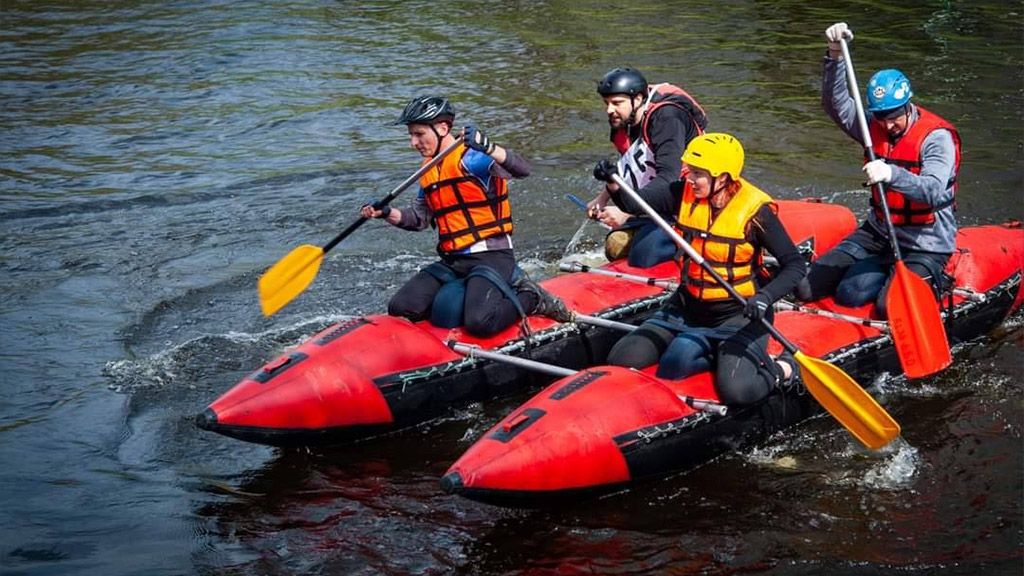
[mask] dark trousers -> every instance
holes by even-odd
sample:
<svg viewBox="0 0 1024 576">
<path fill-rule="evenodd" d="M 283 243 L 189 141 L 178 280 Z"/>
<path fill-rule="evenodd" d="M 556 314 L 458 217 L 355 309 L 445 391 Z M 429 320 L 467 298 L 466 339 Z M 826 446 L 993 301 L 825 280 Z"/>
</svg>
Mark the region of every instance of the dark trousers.
<svg viewBox="0 0 1024 576">
<path fill-rule="evenodd" d="M 489 337 L 503 330 L 518 320 L 520 316 L 517 308 L 494 283 L 482 277 L 475 276 L 467 279 L 463 317 L 463 327 L 469 334 L 479 337 Z M 434 298 L 443 284 L 430 273 L 420 270 L 393 296 L 388 306 L 388 313 L 393 316 L 405 317 L 413 321 L 423 320 L 429 317 Z M 441 261 L 453 271 L 458 278 L 466 277 L 476 266 L 488 266 L 509 284 L 516 264 L 512 250 L 494 250 L 464 255 L 443 255 Z M 532 293 L 523 292 L 517 295 L 524 310 L 530 311 L 536 306 L 536 299 Z"/>
<path fill-rule="evenodd" d="M 836 303 L 844 306 L 859 307 L 874 300 L 880 317 L 887 317 L 885 301 L 891 281 L 895 260 L 888 237 L 878 233 L 866 223 L 844 239 L 835 247 L 812 264 L 807 275 L 796 288 L 795 293 L 798 299 L 805 301 L 815 300 L 834 294 Z M 937 299 L 942 285 L 943 271 L 950 255 L 910 250 L 900 250 L 906 267 L 927 281 L 932 287 Z"/>
<path fill-rule="evenodd" d="M 769 334 L 762 323 L 749 321 L 740 314 L 715 327 L 689 326 L 672 306 L 667 306 L 646 321 L 638 328 L 618 341 L 613 347 L 608 358 L 608 364 L 638 368 L 658 364 L 657 376 L 668 379 L 679 379 L 704 370 L 713 370 L 715 387 L 721 401 L 726 404 L 746 404 L 758 401 L 768 395 L 781 376 L 777 366 L 767 352 Z"/>
<path fill-rule="evenodd" d="M 672 238 L 653 221 L 646 219 L 637 219 L 638 224 L 637 229 L 632 238 L 627 260 L 630 266 L 644 268 L 651 267 L 670 260 L 674 257 L 678 249 Z"/>
</svg>

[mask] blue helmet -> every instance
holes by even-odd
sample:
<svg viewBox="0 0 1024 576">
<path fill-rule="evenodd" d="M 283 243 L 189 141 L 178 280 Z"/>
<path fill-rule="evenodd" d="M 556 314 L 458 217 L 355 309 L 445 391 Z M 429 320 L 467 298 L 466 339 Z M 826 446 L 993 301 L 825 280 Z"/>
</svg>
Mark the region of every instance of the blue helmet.
<svg viewBox="0 0 1024 576">
<path fill-rule="evenodd" d="M 901 71 L 894 69 L 885 69 L 874 74 L 868 83 L 867 90 L 868 112 L 877 113 L 901 108 L 908 103 L 913 94 L 909 80 Z"/>
</svg>

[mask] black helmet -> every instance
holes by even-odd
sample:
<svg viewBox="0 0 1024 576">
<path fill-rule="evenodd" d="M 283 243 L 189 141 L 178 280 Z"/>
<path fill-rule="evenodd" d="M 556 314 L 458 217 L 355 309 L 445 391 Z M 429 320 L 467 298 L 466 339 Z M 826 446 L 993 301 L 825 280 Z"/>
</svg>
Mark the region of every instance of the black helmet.
<svg viewBox="0 0 1024 576">
<path fill-rule="evenodd" d="M 454 121 L 455 113 L 453 107 L 446 98 L 435 96 L 418 96 L 409 102 L 398 119 L 392 124 L 396 125 L 403 124 L 407 125 L 416 123 L 421 124 L 431 124 L 437 121 Z"/>
<path fill-rule="evenodd" d="M 646 94 L 648 87 L 647 81 L 639 71 L 628 67 L 626 68 L 616 68 L 609 71 L 604 76 L 599 82 L 597 88 L 597 92 L 603 96 L 608 96 L 616 94 L 625 94 L 631 97 L 640 94 Z"/>
</svg>

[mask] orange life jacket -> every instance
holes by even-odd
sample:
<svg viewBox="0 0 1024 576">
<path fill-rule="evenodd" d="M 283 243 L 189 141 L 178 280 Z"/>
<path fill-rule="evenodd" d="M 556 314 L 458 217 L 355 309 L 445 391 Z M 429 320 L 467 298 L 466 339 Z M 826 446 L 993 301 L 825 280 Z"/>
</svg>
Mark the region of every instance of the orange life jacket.
<svg viewBox="0 0 1024 576">
<path fill-rule="evenodd" d="M 668 105 L 677 107 L 687 112 L 691 118 L 698 133 L 703 135 L 707 122 L 706 113 L 697 101 L 683 89 L 675 85 L 667 83 L 651 86 L 651 92 L 648 98 L 648 105 L 641 123 L 641 136 L 649 149 L 651 145 L 648 126 L 652 113 L 659 108 Z M 619 154 L 625 154 L 631 145 L 627 126 L 612 131 L 611 140 Z"/>
<path fill-rule="evenodd" d="M 935 129 L 947 129 L 952 135 L 956 152 L 953 174 L 947 186 L 952 188 L 954 195 L 957 187 L 956 179 L 959 172 L 961 159 L 961 147 L 960 138 L 955 128 L 947 121 L 920 106 L 916 106 L 919 116 L 895 145 L 891 144 L 883 123 L 872 120 L 869 129 L 871 134 L 875 155 L 889 163 L 906 169 L 914 174 L 921 174 L 921 148 L 926 137 Z M 914 201 L 892 187 L 886 187 L 886 197 L 892 221 L 895 226 L 912 225 L 917 226 L 935 223 L 935 213 L 956 203 L 953 199 L 935 206 L 926 203 Z M 871 205 L 877 218 L 884 223 L 884 215 L 876 187 L 872 187 Z"/>
<path fill-rule="evenodd" d="M 462 160 L 468 149 L 462 144 L 439 164 L 421 177 L 419 183 L 423 190 L 425 199 L 431 210 L 439 235 L 437 248 L 439 253 L 449 253 L 457 251 L 491 236 L 512 233 L 513 228 L 511 209 L 508 198 L 507 182 L 503 178 L 494 177 L 496 191 L 489 193 L 480 179 L 463 169 Z"/>
<path fill-rule="evenodd" d="M 766 204 L 777 210 L 770 196 L 741 177 L 738 191 L 712 220 L 711 206 L 708 199 L 697 200 L 690 184 L 686 183 L 677 220 L 677 225 L 684 237 L 715 271 L 744 297 L 752 296 L 757 290 L 755 279 L 762 265 L 762 249 L 746 240 L 748 224 L 762 206 Z M 725 300 L 731 298 L 730 294 L 713 279 L 701 266 L 690 259 L 685 260 L 682 277 L 689 293 L 696 298 L 705 301 Z"/>
</svg>

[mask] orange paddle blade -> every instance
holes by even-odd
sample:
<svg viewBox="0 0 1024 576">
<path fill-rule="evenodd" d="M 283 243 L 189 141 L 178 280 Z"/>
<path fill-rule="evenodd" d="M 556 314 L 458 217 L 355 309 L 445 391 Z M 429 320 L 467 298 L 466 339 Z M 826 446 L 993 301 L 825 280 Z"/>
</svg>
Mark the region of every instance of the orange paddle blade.
<svg viewBox="0 0 1024 576">
<path fill-rule="evenodd" d="M 324 255 L 323 248 L 312 245 L 302 245 L 293 250 L 267 270 L 260 278 L 258 282 L 258 291 L 261 308 L 265 316 L 269 316 L 275 313 L 286 305 L 307 287 L 315 278 Z"/>
<path fill-rule="evenodd" d="M 860 442 L 871 449 L 881 448 L 900 435 L 900 426 L 875 400 L 848 375 L 839 368 L 823 360 L 805 355 L 798 350 L 794 355 L 801 368 L 801 375 L 807 389 L 822 406 Z"/>
<path fill-rule="evenodd" d="M 932 289 L 925 280 L 908 269 L 902 261 L 897 261 L 893 278 L 886 299 L 887 312 L 894 342 L 903 370 L 908 378 L 919 378 L 933 374 L 951 365 L 952 358 L 939 308 Z"/>
</svg>

